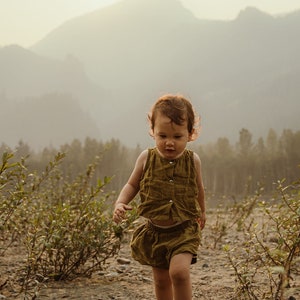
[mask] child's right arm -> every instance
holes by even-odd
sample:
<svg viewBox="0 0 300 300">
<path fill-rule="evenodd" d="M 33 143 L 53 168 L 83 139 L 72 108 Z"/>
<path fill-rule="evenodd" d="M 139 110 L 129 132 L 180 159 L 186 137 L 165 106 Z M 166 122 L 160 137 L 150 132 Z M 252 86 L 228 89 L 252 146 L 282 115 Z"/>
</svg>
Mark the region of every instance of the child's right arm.
<svg viewBox="0 0 300 300">
<path fill-rule="evenodd" d="M 122 189 L 115 203 L 115 206 L 113 214 L 113 220 L 117 223 L 121 222 L 125 218 L 125 214 L 127 210 L 133 209 L 128 205 L 133 198 L 135 197 L 139 190 L 139 185 L 142 174 L 147 158 L 148 150 L 144 150 L 137 159 L 134 169 L 130 176 L 128 181 Z"/>
</svg>

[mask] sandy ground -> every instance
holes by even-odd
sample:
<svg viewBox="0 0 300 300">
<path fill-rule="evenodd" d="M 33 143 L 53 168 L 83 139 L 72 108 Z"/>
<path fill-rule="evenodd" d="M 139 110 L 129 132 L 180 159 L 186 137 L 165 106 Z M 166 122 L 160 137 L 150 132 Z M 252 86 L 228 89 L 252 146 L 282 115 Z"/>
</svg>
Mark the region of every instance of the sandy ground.
<svg viewBox="0 0 300 300">
<path fill-rule="evenodd" d="M 47 283 L 47 287 L 42 288 L 39 292 L 37 299 L 45 300 L 56 299 L 67 299 L 71 300 L 80 299 L 109 300 L 115 299 L 146 300 L 155 299 L 153 288 L 153 283 L 151 269 L 136 262 L 130 258 L 129 241 L 130 237 L 127 237 L 123 243 L 118 257 L 109 260 L 106 270 L 96 273 L 90 278 L 78 278 L 72 281 L 66 282 L 51 282 Z M 229 231 L 218 244 L 216 248 L 213 247 L 214 237 L 213 227 L 215 220 L 208 215 L 208 222 L 203 234 L 202 241 L 202 245 L 199 251 L 197 264 L 191 266 L 191 274 L 193 289 L 193 299 L 212 299 L 216 300 L 237 299 L 249 299 L 237 296 L 236 292 L 237 284 L 233 268 L 229 264 L 226 252 L 222 248 L 225 243 L 232 246 L 238 246 L 243 244 L 243 235 L 235 230 Z M 8 279 L 15 272 L 17 263 L 22 259 L 17 249 L 13 249 L 10 254 L 0 258 L 0 299 L 22 299 L 20 296 L 16 296 Z M 290 289 L 288 289 L 284 299 L 291 300 L 300 300 L 300 262 L 296 273 L 292 274 L 293 278 Z M 256 284 L 261 285 L 266 284 L 262 282 Z"/>
</svg>

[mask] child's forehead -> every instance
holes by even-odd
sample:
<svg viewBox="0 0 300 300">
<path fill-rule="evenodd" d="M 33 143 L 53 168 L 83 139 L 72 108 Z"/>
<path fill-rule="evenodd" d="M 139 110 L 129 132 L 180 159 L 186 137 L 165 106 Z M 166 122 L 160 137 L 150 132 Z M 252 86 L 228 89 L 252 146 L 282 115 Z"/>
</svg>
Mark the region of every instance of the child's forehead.
<svg viewBox="0 0 300 300">
<path fill-rule="evenodd" d="M 165 128 L 170 128 L 178 130 L 187 129 L 187 121 L 185 120 L 178 124 L 175 122 L 170 118 L 169 117 L 162 114 L 161 115 L 156 117 L 154 127 Z"/>
<path fill-rule="evenodd" d="M 162 120 L 167 121 L 168 119 L 171 123 L 171 118 L 169 117 L 161 111 L 158 111 L 156 115 L 155 116 L 155 120 Z"/>
</svg>

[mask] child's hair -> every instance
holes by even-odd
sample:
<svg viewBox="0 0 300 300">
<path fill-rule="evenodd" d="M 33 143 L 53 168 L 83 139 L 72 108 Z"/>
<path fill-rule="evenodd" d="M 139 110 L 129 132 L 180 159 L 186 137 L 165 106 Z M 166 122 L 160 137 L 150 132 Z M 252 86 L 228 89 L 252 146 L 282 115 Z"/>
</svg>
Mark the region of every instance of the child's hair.
<svg viewBox="0 0 300 300">
<path fill-rule="evenodd" d="M 150 123 L 151 135 L 153 135 L 153 132 L 157 115 L 158 111 L 159 112 L 169 118 L 170 118 L 171 122 L 175 123 L 177 125 L 182 125 L 186 120 L 189 134 L 191 134 L 191 140 L 195 140 L 199 134 L 199 123 L 200 119 L 194 110 L 192 105 L 189 100 L 182 96 L 178 95 L 167 94 L 159 98 L 153 106 L 149 114 L 148 115 L 148 119 Z"/>
</svg>

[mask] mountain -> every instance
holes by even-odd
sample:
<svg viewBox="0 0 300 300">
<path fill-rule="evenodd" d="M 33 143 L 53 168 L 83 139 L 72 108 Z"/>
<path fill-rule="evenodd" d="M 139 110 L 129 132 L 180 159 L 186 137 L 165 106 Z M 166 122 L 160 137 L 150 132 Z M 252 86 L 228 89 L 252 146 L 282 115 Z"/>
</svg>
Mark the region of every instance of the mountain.
<svg viewBox="0 0 300 300">
<path fill-rule="evenodd" d="M 87 110 L 105 93 L 89 80 L 80 63 L 70 56 L 62 61 L 42 57 L 28 50 L 15 45 L 6 47 L 0 49 L 0 103 L 1 107 L 0 116 L 0 128 L 1 126 L 0 142 L 15 146 L 21 139 L 34 148 L 50 145 L 58 145 L 76 138 L 84 139 L 86 136 L 99 137 L 100 131 L 97 124 L 93 121 Z"/>
<path fill-rule="evenodd" d="M 172 62 L 169 40 L 173 38 L 177 29 L 198 23 L 198 21 L 188 10 L 184 9 L 180 1 L 176 0 L 126 0 L 68 21 L 52 32 L 32 48 L 37 53 L 61 59 L 70 53 L 84 62 L 88 72 L 93 78 L 105 86 L 115 89 L 116 85 L 120 87 L 136 84 L 137 77 L 141 74 L 153 77 L 153 72 L 157 74 L 159 63 L 166 64 L 165 60 Z M 173 48 L 177 44 L 174 39 Z"/>
<path fill-rule="evenodd" d="M 111 128 L 113 123 L 118 119 L 124 130 L 111 131 L 112 135 L 134 141 L 131 136 L 140 137 L 145 127 L 139 128 L 131 122 L 132 115 L 144 117 L 136 120 L 139 125 L 145 118 L 146 112 L 156 97 L 166 92 L 176 92 L 183 93 L 190 97 L 196 105 L 202 116 L 202 137 L 204 141 L 213 140 L 224 135 L 232 139 L 237 138 L 240 127 L 246 127 L 257 136 L 264 135 L 270 127 L 280 131 L 286 126 L 300 126 L 294 118 L 288 117 L 283 123 L 275 121 L 282 111 L 293 112 L 300 108 L 298 101 L 284 93 L 287 84 L 298 97 L 300 93 L 298 80 L 293 79 L 300 69 L 299 53 L 300 43 L 298 36 L 300 21 L 300 11 L 281 17 L 274 17 L 251 7 L 244 9 L 234 21 L 210 21 L 197 19 L 176 0 L 161 1 L 157 0 L 124 0 L 98 11 L 70 20 L 54 30 L 40 42 L 33 46 L 32 50 L 44 55 L 61 59 L 70 53 L 82 61 L 91 77 L 100 84 L 111 90 L 113 106 L 119 108 L 113 121 L 108 120 L 104 122 Z M 267 90 L 276 87 L 277 93 Z M 266 115 L 270 116 L 269 121 L 264 121 Z"/>
<path fill-rule="evenodd" d="M 93 83 L 85 71 L 82 63 L 72 55 L 66 55 L 63 60 L 54 59 L 39 55 L 29 50 L 16 45 L 0 48 L 0 90 L 10 97 L 26 97 L 37 96 L 51 92 L 70 93 L 77 97 L 85 99 L 92 102 L 101 94 L 106 94 L 104 89 Z"/>
<path fill-rule="evenodd" d="M 270 128 L 280 131 L 285 128 L 300 129 L 297 113 L 300 109 L 299 97 L 300 93 L 300 42 L 298 35 L 300 24 L 300 10 L 284 16 L 275 17 L 251 7 L 241 11 L 237 18 L 231 21 L 217 21 L 199 20 L 177 0 L 123 0 L 112 5 L 67 21 L 51 32 L 28 50 L 45 59 L 63 62 L 69 56 L 81 65 L 86 75 L 100 91 L 106 91 L 93 98 L 92 104 L 86 102 L 84 95 L 89 88 L 78 99 L 81 107 L 88 111 L 101 130 L 101 139 L 118 138 L 123 142 L 132 145 L 153 143 L 147 134 L 148 129 L 146 119 L 147 113 L 155 99 L 165 93 L 182 93 L 190 98 L 202 117 L 202 133 L 200 141 L 205 143 L 224 136 L 232 141 L 236 140 L 241 127 L 249 129 L 255 137 L 264 136 Z M 85 83 L 86 79 L 82 78 L 76 84 Z"/>
<path fill-rule="evenodd" d="M 0 113 L 0 125 L 1 131 L 0 138 L 1 142 L 11 147 L 16 146 L 20 140 L 27 143 L 34 150 L 40 150 L 47 146 L 59 146 L 77 139 L 83 141 L 87 136 L 97 138 L 101 135 L 97 126 L 87 113 L 84 112 L 76 100 L 69 95 L 63 94 L 48 94 L 23 101 L 19 101 L 0 97 L 1 110 Z"/>
</svg>

